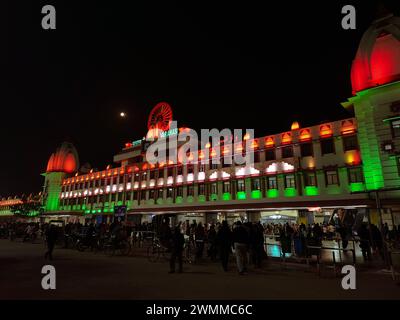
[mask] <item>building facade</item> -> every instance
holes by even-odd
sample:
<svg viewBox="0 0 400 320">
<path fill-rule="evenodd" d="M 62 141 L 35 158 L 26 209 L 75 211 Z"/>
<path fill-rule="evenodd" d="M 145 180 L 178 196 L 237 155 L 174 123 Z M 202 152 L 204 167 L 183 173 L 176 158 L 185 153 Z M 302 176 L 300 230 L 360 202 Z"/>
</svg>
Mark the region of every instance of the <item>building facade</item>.
<svg viewBox="0 0 400 320">
<path fill-rule="evenodd" d="M 126 208 L 126 222 L 150 221 L 154 215 L 165 214 L 175 215 L 175 221 L 196 219 L 205 222 L 213 222 L 223 219 L 244 219 L 267 222 L 271 221 L 326 222 L 336 209 L 352 210 L 355 214 L 376 224 L 382 220 L 390 225 L 400 225 L 400 18 L 389 15 L 375 21 L 362 38 L 351 71 L 353 96 L 343 103 L 344 107 L 354 112 L 354 117 L 303 128 L 296 122 L 287 132 L 251 139 L 251 151 L 254 156 L 254 164 L 243 166 L 224 163 L 224 152 L 242 153 L 247 139 L 235 142 L 230 151 L 223 145 L 199 145 L 198 160 L 183 164 L 172 158 L 168 161 L 151 165 L 146 159 L 146 151 L 151 143 L 145 138 L 127 144 L 114 158 L 115 166 L 101 171 L 80 172 L 77 152 L 71 144 L 65 143 L 51 156 L 45 173 L 44 200 L 45 216 L 62 216 L 72 219 L 94 218 L 100 221 L 111 219 L 121 207 Z M 148 135 L 170 141 L 183 129 L 171 130 L 168 123 L 172 118 L 172 112 L 167 103 L 160 103 L 150 114 Z M 221 158 L 220 164 L 213 163 L 216 148 L 220 148 Z M 205 161 L 204 154 L 209 155 Z"/>
</svg>

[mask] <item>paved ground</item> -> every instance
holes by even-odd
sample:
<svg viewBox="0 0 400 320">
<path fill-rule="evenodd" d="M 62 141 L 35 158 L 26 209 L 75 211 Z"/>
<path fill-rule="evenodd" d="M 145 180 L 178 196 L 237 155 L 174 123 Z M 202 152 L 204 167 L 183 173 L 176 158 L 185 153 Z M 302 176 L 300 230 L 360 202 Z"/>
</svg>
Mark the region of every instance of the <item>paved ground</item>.
<svg viewBox="0 0 400 320">
<path fill-rule="evenodd" d="M 341 287 L 341 278 L 334 278 L 330 269 L 321 278 L 313 271 L 304 266 L 289 264 L 284 268 L 278 263 L 270 261 L 262 270 L 251 270 L 246 276 L 239 276 L 232 263 L 230 272 L 224 273 L 218 263 L 205 263 L 198 265 L 185 265 L 184 274 L 168 274 L 168 263 L 151 263 L 144 257 L 109 257 L 99 254 L 62 249 L 55 249 L 55 259 L 51 264 L 55 266 L 57 273 L 57 290 L 42 290 L 41 285 L 41 268 L 46 263 L 43 257 L 44 248 L 42 244 L 32 244 L 0 240 L 0 299 L 400 299 L 400 286 L 387 275 L 374 271 L 357 273 L 357 289 L 345 291 Z"/>
</svg>

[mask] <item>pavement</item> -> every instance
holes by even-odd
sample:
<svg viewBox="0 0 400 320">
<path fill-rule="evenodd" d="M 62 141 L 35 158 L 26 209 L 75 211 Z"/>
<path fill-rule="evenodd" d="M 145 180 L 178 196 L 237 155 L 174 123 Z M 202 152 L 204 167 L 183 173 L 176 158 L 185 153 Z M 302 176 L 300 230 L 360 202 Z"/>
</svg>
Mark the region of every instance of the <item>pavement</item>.
<svg viewBox="0 0 400 320">
<path fill-rule="evenodd" d="M 292 263 L 283 264 L 270 258 L 261 269 L 249 268 L 249 272 L 243 276 L 238 275 L 233 258 L 230 264 L 230 271 L 225 273 L 218 262 L 205 261 L 195 265 L 185 264 L 183 274 L 168 274 L 169 266 L 167 261 L 159 262 L 150 262 L 144 255 L 144 250 L 136 249 L 131 256 L 107 256 L 102 253 L 84 252 L 68 249 L 55 248 L 54 260 L 50 262 L 44 259 L 44 243 L 33 244 L 0 240 L 0 299 L 130 299 L 155 299 L 244 299 L 248 300 L 303 299 L 315 299 L 319 300 L 332 299 L 400 299 L 400 288 L 399 281 L 393 281 L 390 275 L 374 269 L 357 271 L 356 290 L 344 290 L 341 286 L 341 275 L 335 276 L 331 269 L 324 269 L 319 277 L 314 266 L 308 267 L 304 264 Z M 45 264 L 52 264 L 56 270 L 56 290 L 44 290 L 41 286 L 42 275 L 41 270 Z"/>
</svg>

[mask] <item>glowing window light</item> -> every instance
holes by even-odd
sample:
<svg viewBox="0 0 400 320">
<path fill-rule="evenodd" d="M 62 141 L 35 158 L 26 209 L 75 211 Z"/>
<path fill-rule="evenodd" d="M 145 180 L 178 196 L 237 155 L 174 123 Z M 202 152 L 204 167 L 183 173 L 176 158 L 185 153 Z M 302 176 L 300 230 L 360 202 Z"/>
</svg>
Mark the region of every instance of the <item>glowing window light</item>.
<svg viewBox="0 0 400 320">
<path fill-rule="evenodd" d="M 228 173 L 224 171 L 222 171 L 222 179 L 225 179 L 230 178 L 231 175 Z"/>
<path fill-rule="evenodd" d="M 323 137 L 328 137 L 332 135 L 333 133 L 332 129 L 330 125 L 323 125 L 321 126 L 320 127 L 320 136 Z"/>
<path fill-rule="evenodd" d="M 186 180 L 188 181 L 186 182 L 193 182 L 194 180 L 194 174 L 193 173 L 189 173 L 187 176 Z"/>
<path fill-rule="evenodd" d="M 255 140 L 257 139 L 253 140 L 250 147 L 253 149 L 257 149 L 259 145 L 257 140 Z"/>
<path fill-rule="evenodd" d="M 288 144 L 292 142 L 292 138 L 290 133 L 288 132 L 284 133 L 283 133 L 281 137 L 281 140 L 282 144 Z"/>
<path fill-rule="evenodd" d="M 94 192 L 95 196 L 96 195 L 99 193 L 99 189 L 97 187 Z"/>
<path fill-rule="evenodd" d="M 111 190 L 111 188 L 108 184 L 106 187 L 106 193 L 109 193 Z"/>
<path fill-rule="evenodd" d="M 343 120 L 341 124 L 341 133 L 344 135 L 351 134 L 355 132 L 355 126 L 352 120 Z"/>
<path fill-rule="evenodd" d="M 118 174 L 118 170 L 115 170 L 114 173 L 114 175 L 117 175 Z"/>
<path fill-rule="evenodd" d="M 205 180 L 205 172 L 199 172 L 198 175 L 197 180 L 201 181 Z"/>
<path fill-rule="evenodd" d="M 129 190 L 131 189 L 132 185 L 129 181 L 126 186 L 126 189 Z"/>
<path fill-rule="evenodd" d="M 246 133 L 243 138 L 244 141 L 245 139 L 245 141 L 250 139 L 250 134 L 248 133 Z"/>
<path fill-rule="evenodd" d="M 210 175 L 209 178 L 210 180 L 214 180 L 218 178 L 218 172 L 216 171 Z"/>
<path fill-rule="evenodd" d="M 150 179 L 149 184 L 150 187 L 154 187 L 155 185 L 155 179 Z"/>
<path fill-rule="evenodd" d="M 183 181 L 183 176 L 182 175 L 178 175 L 176 178 L 176 183 L 182 183 Z"/>
<path fill-rule="evenodd" d="M 298 121 L 294 121 L 291 126 L 291 130 L 296 130 L 300 128 L 299 122 Z"/>
<path fill-rule="evenodd" d="M 102 172 L 102 177 L 105 177 L 106 176 L 105 172 Z"/>
<path fill-rule="evenodd" d="M 173 183 L 173 178 L 174 177 L 170 176 L 167 178 L 167 185 L 172 185 Z"/>
<path fill-rule="evenodd" d="M 87 196 L 88 194 L 88 190 L 85 190 L 83 194 L 85 195 L 83 196 Z"/>
<path fill-rule="evenodd" d="M 269 173 L 276 173 L 278 169 L 278 167 L 277 163 L 273 163 L 271 164 L 266 168 L 266 172 Z"/>
<path fill-rule="evenodd" d="M 173 160 L 169 160 L 168 163 L 168 165 L 173 165 L 174 163 L 174 161 Z"/>
<path fill-rule="evenodd" d="M 99 190 L 100 194 L 103 194 L 104 192 L 104 190 L 102 188 Z"/>
<path fill-rule="evenodd" d="M 119 191 L 120 192 L 124 190 L 123 184 L 120 184 L 118 189 Z"/>
<path fill-rule="evenodd" d="M 92 191 L 90 189 L 88 193 L 90 197 L 92 195 Z"/>
<path fill-rule="evenodd" d="M 210 142 L 207 142 L 205 146 L 206 149 L 207 147 L 207 149 L 211 147 L 211 146 Z"/>
<path fill-rule="evenodd" d="M 72 191 L 70 191 L 69 196 L 70 197 L 72 197 L 73 193 L 72 195 Z"/>
<path fill-rule="evenodd" d="M 116 192 L 117 188 L 117 186 L 115 183 L 112 187 L 112 192 Z"/>
<path fill-rule="evenodd" d="M 76 198 L 78 194 L 77 193 L 76 191 L 73 195 L 74 198 Z"/>
<path fill-rule="evenodd" d="M 61 198 L 64 198 L 64 193 L 65 192 L 61 193 Z"/>
<path fill-rule="evenodd" d="M 205 156 L 203 151 L 200 151 L 199 154 L 199 159 L 204 159 Z"/>
<path fill-rule="evenodd" d="M 236 152 L 242 152 L 243 150 L 243 146 L 241 143 L 237 145 L 235 149 Z"/>
<path fill-rule="evenodd" d="M 158 181 L 158 186 L 162 186 L 164 183 L 164 178 L 159 178 Z"/>
<path fill-rule="evenodd" d="M 137 181 L 135 182 L 134 183 L 134 189 L 138 189 L 139 185 L 139 182 Z"/>
<path fill-rule="evenodd" d="M 261 172 L 253 167 L 242 167 L 238 169 L 237 169 L 235 173 L 236 176 L 253 175 L 257 175 Z"/>
<path fill-rule="evenodd" d="M 213 148 L 210 154 L 211 157 L 215 157 L 216 155 L 217 154 L 215 149 Z"/>
<path fill-rule="evenodd" d="M 228 147 L 224 147 L 222 153 L 223 155 L 224 153 L 224 155 L 229 153 L 230 152 L 230 148 Z"/>
<path fill-rule="evenodd" d="M 288 163 L 284 162 L 281 163 L 282 169 L 282 170 L 286 172 L 288 171 L 292 171 L 294 170 L 294 166 Z"/>
<path fill-rule="evenodd" d="M 141 184 L 141 188 L 145 188 L 147 183 L 146 181 L 142 181 Z"/>
<path fill-rule="evenodd" d="M 303 129 L 300 131 L 300 135 L 299 137 L 300 141 L 306 141 L 311 139 L 311 134 L 309 129 Z"/>
<path fill-rule="evenodd" d="M 345 153 L 345 163 L 349 165 L 358 165 L 361 163 L 361 159 L 360 154 L 358 150 L 351 150 L 346 152 Z"/>
</svg>

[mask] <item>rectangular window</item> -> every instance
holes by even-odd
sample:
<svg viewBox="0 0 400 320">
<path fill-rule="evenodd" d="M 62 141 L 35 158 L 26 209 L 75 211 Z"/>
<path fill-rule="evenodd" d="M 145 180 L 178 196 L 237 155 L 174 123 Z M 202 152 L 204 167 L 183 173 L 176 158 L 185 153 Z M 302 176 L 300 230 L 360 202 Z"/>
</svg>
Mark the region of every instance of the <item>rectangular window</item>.
<svg viewBox="0 0 400 320">
<path fill-rule="evenodd" d="M 291 146 L 287 146 L 282 148 L 282 158 L 288 158 L 293 157 L 293 147 Z"/>
<path fill-rule="evenodd" d="M 183 187 L 181 186 L 182 187 L 178 187 L 177 190 L 177 196 L 179 197 L 183 197 Z"/>
<path fill-rule="evenodd" d="M 265 179 L 267 179 L 267 184 L 266 184 L 268 189 L 278 189 L 277 182 L 277 177 L 275 176 L 269 176 Z"/>
<path fill-rule="evenodd" d="M 194 186 L 192 185 L 188 185 L 187 190 L 187 195 L 190 196 L 194 196 Z"/>
<path fill-rule="evenodd" d="M 201 195 L 205 195 L 205 185 L 203 184 L 199 184 L 198 194 Z"/>
<path fill-rule="evenodd" d="M 296 187 L 295 176 L 293 174 L 289 174 L 285 176 L 285 188 L 294 188 Z"/>
<path fill-rule="evenodd" d="M 214 158 L 210 159 L 210 170 L 213 170 L 218 169 L 218 164 L 219 160 L 217 158 Z"/>
<path fill-rule="evenodd" d="M 255 190 L 260 190 L 261 188 L 260 179 L 258 178 L 254 178 L 251 180 L 252 184 L 252 191 Z"/>
<path fill-rule="evenodd" d="M 218 194 L 217 183 L 212 183 L 211 186 L 211 194 Z"/>
<path fill-rule="evenodd" d="M 134 200 L 138 200 L 138 196 L 139 192 L 137 191 L 136 190 L 133 194 L 133 198 Z"/>
<path fill-rule="evenodd" d="M 192 174 L 194 171 L 193 165 L 188 165 L 187 168 L 187 172 L 188 174 Z"/>
<path fill-rule="evenodd" d="M 260 152 L 254 152 L 254 163 L 259 163 L 260 161 Z"/>
<path fill-rule="evenodd" d="M 168 188 L 167 191 L 167 198 L 173 198 L 173 188 Z"/>
<path fill-rule="evenodd" d="M 224 181 L 223 186 L 223 192 L 226 193 L 230 193 L 230 188 L 231 190 L 230 185 L 230 181 Z"/>
<path fill-rule="evenodd" d="M 326 139 L 322 139 L 320 140 L 321 152 L 322 155 L 328 154 L 335 153 L 334 141 L 333 138 L 328 138 Z"/>
<path fill-rule="evenodd" d="M 233 161 L 232 162 L 232 157 L 223 157 L 222 160 L 222 166 L 223 168 L 230 167 Z"/>
<path fill-rule="evenodd" d="M 400 177 L 400 157 L 397 157 L 396 160 L 397 165 L 398 169 L 398 174 Z"/>
<path fill-rule="evenodd" d="M 142 190 L 141 193 L 141 200 L 144 201 L 146 200 L 146 190 Z"/>
<path fill-rule="evenodd" d="M 150 173 L 150 179 L 156 179 L 157 177 L 157 170 L 151 170 Z"/>
<path fill-rule="evenodd" d="M 400 137 L 400 119 L 396 119 L 398 120 L 393 120 L 391 123 L 392 134 L 393 138 Z"/>
<path fill-rule="evenodd" d="M 326 185 L 338 185 L 339 183 L 338 173 L 337 170 L 326 170 L 325 173 L 326 181 Z"/>
<path fill-rule="evenodd" d="M 155 190 L 154 189 L 150 189 L 149 194 L 149 199 L 156 199 L 155 196 Z"/>
<path fill-rule="evenodd" d="M 159 189 L 158 190 L 157 194 L 158 192 L 157 197 L 157 198 L 162 199 L 163 199 L 163 195 L 164 191 L 162 190 L 165 190 L 161 188 Z"/>
<path fill-rule="evenodd" d="M 245 180 L 241 179 L 242 180 L 237 180 L 237 192 L 245 191 Z"/>
<path fill-rule="evenodd" d="M 200 166 L 199 164 L 198 171 L 199 172 L 205 172 L 205 166 L 206 165 L 202 164 Z"/>
<path fill-rule="evenodd" d="M 360 167 L 351 167 L 353 168 L 348 168 L 349 181 L 350 183 L 354 183 L 363 182 L 363 177 L 362 168 Z"/>
<path fill-rule="evenodd" d="M 269 149 L 265 151 L 265 160 L 268 161 L 272 160 L 276 160 L 276 156 L 275 149 Z"/>
<path fill-rule="evenodd" d="M 168 177 L 173 176 L 174 167 L 173 169 L 173 167 L 169 167 L 167 171 L 167 175 Z"/>
<path fill-rule="evenodd" d="M 301 146 L 300 147 L 301 155 L 303 157 L 309 156 L 313 156 L 313 144 L 311 143 L 303 143 L 299 145 Z"/>
<path fill-rule="evenodd" d="M 183 166 L 178 166 L 177 169 L 177 175 L 182 175 L 183 170 Z"/>
<path fill-rule="evenodd" d="M 317 184 L 316 173 L 313 171 L 308 171 L 304 172 L 304 180 L 305 186 L 316 186 Z"/>
<path fill-rule="evenodd" d="M 356 134 L 351 136 L 344 136 L 342 137 L 343 141 L 343 145 L 344 151 L 357 150 L 358 150 L 358 143 Z"/>
</svg>

